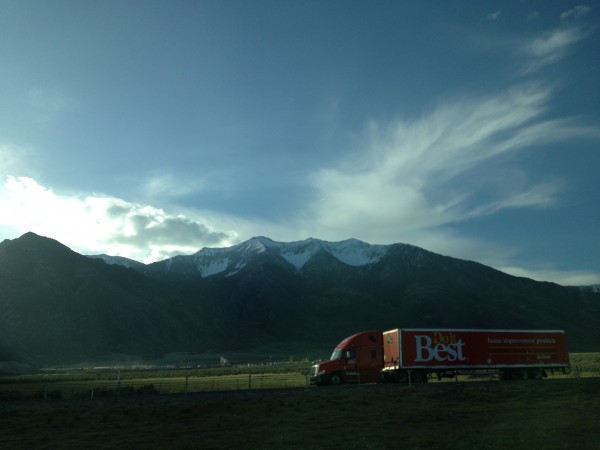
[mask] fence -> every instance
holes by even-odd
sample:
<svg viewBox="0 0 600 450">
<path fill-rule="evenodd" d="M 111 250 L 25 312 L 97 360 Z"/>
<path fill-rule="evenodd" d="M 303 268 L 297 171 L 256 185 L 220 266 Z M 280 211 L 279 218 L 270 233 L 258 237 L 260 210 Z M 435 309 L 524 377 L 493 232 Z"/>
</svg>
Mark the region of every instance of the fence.
<svg viewBox="0 0 600 450">
<path fill-rule="evenodd" d="M 234 391 L 291 388 L 309 388 L 309 374 L 297 372 L 284 372 L 280 373 L 244 373 L 198 376 L 164 376 L 120 379 L 116 373 L 114 380 L 67 380 L 63 378 L 55 381 L 50 377 L 43 379 L 36 379 L 26 382 L 0 378 L 0 400 L 36 400 L 47 401 L 58 398 L 69 399 L 90 399 L 108 397 L 118 398 L 131 396 L 167 394 L 184 396 L 198 392 Z M 571 368 L 571 373 L 567 375 L 557 375 L 556 378 L 577 378 L 600 377 L 600 357 L 594 354 L 586 359 L 575 361 Z"/>
<path fill-rule="evenodd" d="M 25 399 L 39 399 L 45 401 L 58 398 L 72 399 L 79 398 L 122 397 L 140 395 L 178 394 L 183 395 L 199 392 L 295 388 L 306 388 L 310 385 L 308 375 L 297 373 L 286 373 L 284 374 L 247 374 L 195 377 L 135 379 L 108 381 L 78 381 L 68 382 L 58 381 L 0 384 L 0 400 Z"/>
</svg>

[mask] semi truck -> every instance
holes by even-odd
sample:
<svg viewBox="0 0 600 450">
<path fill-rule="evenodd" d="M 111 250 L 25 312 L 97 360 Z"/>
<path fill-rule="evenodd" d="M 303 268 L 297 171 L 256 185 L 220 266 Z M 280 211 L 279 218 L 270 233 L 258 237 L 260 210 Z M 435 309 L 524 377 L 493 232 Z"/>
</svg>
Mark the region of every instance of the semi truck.
<svg viewBox="0 0 600 450">
<path fill-rule="evenodd" d="M 329 360 L 313 365 L 311 369 L 311 384 L 322 385 L 331 384 L 385 382 L 404 382 L 413 383 L 426 382 L 433 378 L 440 379 L 465 374 L 498 374 L 503 379 L 540 379 L 555 371 L 568 373 L 570 369 L 566 335 L 563 330 L 435 329 L 398 329 L 384 331 L 365 331 L 346 338 L 335 347 Z"/>
</svg>

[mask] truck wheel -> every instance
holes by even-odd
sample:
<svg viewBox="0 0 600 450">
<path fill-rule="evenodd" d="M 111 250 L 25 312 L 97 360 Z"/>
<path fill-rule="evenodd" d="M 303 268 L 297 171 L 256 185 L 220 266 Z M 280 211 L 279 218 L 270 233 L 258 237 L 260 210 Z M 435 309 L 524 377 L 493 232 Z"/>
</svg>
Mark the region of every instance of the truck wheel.
<svg viewBox="0 0 600 450">
<path fill-rule="evenodd" d="M 529 371 L 525 369 L 524 369 L 520 371 L 519 375 L 521 380 L 525 380 L 529 379 Z"/>
<path fill-rule="evenodd" d="M 333 385 L 340 385 L 342 381 L 341 377 L 339 373 L 335 373 L 331 375 L 330 382 Z"/>
</svg>

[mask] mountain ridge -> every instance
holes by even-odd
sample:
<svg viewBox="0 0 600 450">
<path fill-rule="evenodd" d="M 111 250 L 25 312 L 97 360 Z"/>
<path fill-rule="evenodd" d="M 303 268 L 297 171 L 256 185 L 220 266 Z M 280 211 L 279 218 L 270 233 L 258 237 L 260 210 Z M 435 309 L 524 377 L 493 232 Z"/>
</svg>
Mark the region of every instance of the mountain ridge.
<svg viewBox="0 0 600 450">
<path fill-rule="evenodd" d="M 35 364 L 68 363 L 125 354 L 153 358 L 170 352 L 247 351 L 263 347 L 322 349 L 326 352 L 341 338 L 361 330 L 415 327 L 566 329 L 573 349 L 591 351 L 600 349 L 600 293 L 593 289 L 571 288 L 509 275 L 479 263 L 443 256 L 405 243 L 374 247 L 356 239 L 334 243 L 313 239 L 281 244 L 262 236 L 225 249 L 203 249 L 191 255 L 180 255 L 150 265 L 119 266 L 120 259 L 83 256 L 54 240 L 27 233 L 19 238 L 0 242 L 0 360 L 12 360 Z"/>
<path fill-rule="evenodd" d="M 402 243 L 384 245 L 380 244 L 371 244 L 352 238 L 340 241 L 328 241 L 312 238 L 298 241 L 286 242 L 279 242 L 263 236 L 257 236 L 234 246 L 218 248 L 205 247 L 191 255 L 180 255 L 146 265 L 148 267 L 158 268 L 169 271 L 176 257 L 180 262 L 185 260 L 190 267 L 195 264 L 201 277 L 206 277 L 225 272 L 224 276 L 231 275 L 241 269 L 246 262 L 255 258 L 259 255 L 279 256 L 300 271 L 307 261 L 321 251 L 326 251 L 341 262 L 350 266 L 362 266 L 376 263 L 395 246 L 402 246 L 403 248 L 424 251 L 418 247 Z M 108 263 L 110 257 L 102 257 Z M 114 264 L 119 264 L 119 260 L 115 259 Z M 125 259 L 126 263 L 130 265 L 129 260 Z"/>
</svg>

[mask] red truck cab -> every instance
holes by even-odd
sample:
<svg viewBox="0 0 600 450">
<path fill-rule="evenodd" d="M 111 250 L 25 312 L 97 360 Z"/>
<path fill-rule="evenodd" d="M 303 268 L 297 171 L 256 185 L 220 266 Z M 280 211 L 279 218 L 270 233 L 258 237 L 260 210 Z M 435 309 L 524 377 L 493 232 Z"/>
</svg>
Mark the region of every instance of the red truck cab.
<svg viewBox="0 0 600 450">
<path fill-rule="evenodd" d="M 329 360 L 313 365 L 311 371 L 311 384 L 322 385 L 330 384 L 335 385 L 346 383 L 364 383 L 380 381 L 381 371 L 383 367 L 383 335 L 381 331 L 372 330 L 356 334 L 345 339 L 336 346 Z"/>
</svg>

